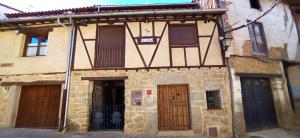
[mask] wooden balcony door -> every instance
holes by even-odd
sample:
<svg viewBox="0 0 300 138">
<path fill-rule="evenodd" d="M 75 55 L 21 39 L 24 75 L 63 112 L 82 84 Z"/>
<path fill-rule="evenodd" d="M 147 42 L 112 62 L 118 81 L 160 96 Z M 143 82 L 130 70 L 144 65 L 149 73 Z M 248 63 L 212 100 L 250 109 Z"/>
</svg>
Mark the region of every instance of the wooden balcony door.
<svg viewBox="0 0 300 138">
<path fill-rule="evenodd" d="M 158 112 L 159 116 L 158 118 L 159 130 L 185 130 L 190 128 L 189 104 L 188 91 L 188 85 L 184 84 L 177 84 L 175 85 L 159 85 L 158 88 Z"/>
<path fill-rule="evenodd" d="M 99 26 L 98 29 L 98 40 L 96 48 L 95 63 L 95 67 L 98 68 L 105 68 L 124 67 L 125 65 L 125 27 L 120 25 L 110 25 L 108 26 Z"/>
</svg>

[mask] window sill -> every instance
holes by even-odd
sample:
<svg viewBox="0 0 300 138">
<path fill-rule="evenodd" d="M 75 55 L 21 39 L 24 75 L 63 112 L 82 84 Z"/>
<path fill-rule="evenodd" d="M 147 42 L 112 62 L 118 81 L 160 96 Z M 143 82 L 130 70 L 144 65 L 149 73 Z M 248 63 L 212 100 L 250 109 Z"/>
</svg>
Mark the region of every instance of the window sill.
<svg viewBox="0 0 300 138">
<path fill-rule="evenodd" d="M 264 54 L 252 53 L 252 56 L 255 57 L 268 57 L 268 54 Z"/>
<path fill-rule="evenodd" d="M 38 57 L 46 57 L 46 55 L 40 55 L 38 56 L 22 56 L 22 57 L 26 58 L 29 57 L 27 58 Z"/>
<path fill-rule="evenodd" d="M 218 111 L 223 110 L 223 108 L 206 108 L 207 111 Z"/>
</svg>

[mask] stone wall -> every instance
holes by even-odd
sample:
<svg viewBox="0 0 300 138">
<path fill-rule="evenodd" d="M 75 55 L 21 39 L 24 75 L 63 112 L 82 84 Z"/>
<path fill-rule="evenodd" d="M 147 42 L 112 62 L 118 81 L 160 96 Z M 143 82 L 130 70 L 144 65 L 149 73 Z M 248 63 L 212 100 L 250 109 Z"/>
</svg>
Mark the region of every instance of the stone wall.
<svg viewBox="0 0 300 138">
<path fill-rule="evenodd" d="M 245 57 L 239 57 L 235 56 L 230 58 L 230 62 L 232 74 L 231 75 L 233 79 L 233 87 L 234 99 L 235 113 L 237 120 L 236 124 L 237 124 L 238 131 L 239 135 L 244 135 L 246 132 L 246 130 L 242 97 L 242 92 L 241 87 L 240 76 L 236 75 L 236 73 L 243 73 L 247 74 L 248 73 L 250 77 L 252 74 L 262 74 L 262 77 L 266 77 L 270 75 L 269 79 L 272 91 L 277 118 L 278 126 L 284 128 L 289 128 L 291 124 L 292 115 L 292 111 L 290 103 L 289 98 L 287 87 L 287 83 L 283 73 L 282 64 L 278 61 L 265 58 Z M 276 75 L 276 77 L 271 77 L 271 76 Z"/>
<path fill-rule="evenodd" d="M 230 96 L 228 78 L 226 68 L 203 68 L 201 69 L 173 69 L 149 70 L 151 71 L 144 70 L 116 71 L 112 70 L 108 71 L 74 71 L 72 74 L 71 90 L 69 99 L 68 124 L 70 130 L 77 131 L 87 131 L 89 127 L 89 120 L 91 108 L 91 100 L 93 81 L 81 80 L 81 77 L 109 77 L 128 76 L 128 78 L 125 82 L 125 120 L 124 133 L 151 133 L 153 134 L 158 133 L 157 106 L 157 84 L 189 84 L 190 104 L 191 128 L 195 133 L 199 133 L 207 137 L 209 127 L 217 127 L 218 131 L 220 137 L 231 137 L 231 119 Z M 207 110 L 205 91 L 207 90 L 220 90 L 222 99 L 222 105 L 223 109 L 217 110 Z M 132 90 L 142 90 L 143 93 L 141 106 L 132 106 L 130 100 Z M 148 96 L 146 94 L 146 90 L 152 90 L 152 95 Z"/>
<path fill-rule="evenodd" d="M 21 90 L 21 85 L 3 86 L 2 87 L 1 82 L 30 82 L 47 80 L 48 81 L 61 81 L 65 79 L 65 74 L 63 73 L 59 73 L 57 74 L 42 74 L 22 75 L 18 75 L 0 76 L 2 80 L 0 83 L 0 114 L 1 112 L 0 119 L 0 127 L 14 127 L 15 121 L 17 114 L 18 105 L 19 101 L 19 97 Z"/>
</svg>

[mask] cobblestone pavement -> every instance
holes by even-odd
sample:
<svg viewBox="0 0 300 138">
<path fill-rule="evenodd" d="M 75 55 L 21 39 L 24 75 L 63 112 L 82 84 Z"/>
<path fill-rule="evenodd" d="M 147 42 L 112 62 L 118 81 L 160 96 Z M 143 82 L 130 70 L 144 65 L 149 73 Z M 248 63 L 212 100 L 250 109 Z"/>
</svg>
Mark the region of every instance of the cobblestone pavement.
<svg viewBox="0 0 300 138">
<path fill-rule="evenodd" d="M 196 135 L 192 137 L 185 137 L 179 136 L 175 137 L 169 136 L 147 135 L 135 135 L 133 134 L 129 135 L 119 131 L 102 131 L 82 133 L 71 133 L 73 132 L 59 133 L 55 131 L 57 130 L 45 129 L 34 129 L 14 128 L 10 128 L 8 129 L 0 129 L 0 138 L 203 138 L 205 137 L 198 136 Z M 285 129 L 275 128 L 277 129 L 272 129 L 253 132 L 248 133 L 247 136 L 241 137 L 244 138 L 300 138 L 300 135 L 284 130 Z"/>
<path fill-rule="evenodd" d="M 15 128 L 10 128 L 8 129 L 0 129 L 0 138 L 203 138 L 205 137 L 196 136 L 188 137 L 176 136 L 178 137 L 172 136 L 168 136 L 148 135 L 137 135 L 133 134 L 129 135 L 119 131 L 100 131 L 94 132 L 80 133 L 76 133 L 68 132 L 64 133 L 56 132 L 56 130 L 46 129 L 35 129 Z"/>
</svg>

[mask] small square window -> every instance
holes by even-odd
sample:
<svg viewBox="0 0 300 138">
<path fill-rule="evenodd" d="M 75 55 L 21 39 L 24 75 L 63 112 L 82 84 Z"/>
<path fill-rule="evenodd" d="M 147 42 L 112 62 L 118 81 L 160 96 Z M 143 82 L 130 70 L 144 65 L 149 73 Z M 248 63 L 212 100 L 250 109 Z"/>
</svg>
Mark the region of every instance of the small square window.
<svg viewBox="0 0 300 138">
<path fill-rule="evenodd" d="M 38 36 L 28 35 L 27 37 L 28 43 L 26 43 L 25 47 L 24 56 L 44 56 L 46 55 L 47 45 L 47 38 L 48 40 L 47 36 Z"/>
<path fill-rule="evenodd" d="M 250 4 L 251 8 L 258 9 L 256 10 L 261 10 L 261 6 L 259 0 L 250 0 Z"/>
<path fill-rule="evenodd" d="M 206 91 L 206 95 L 207 107 L 209 109 L 220 109 L 222 108 L 221 101 L 220 91 L 218 90 L 215 90 L 211 91 Z"/>
</svg>

